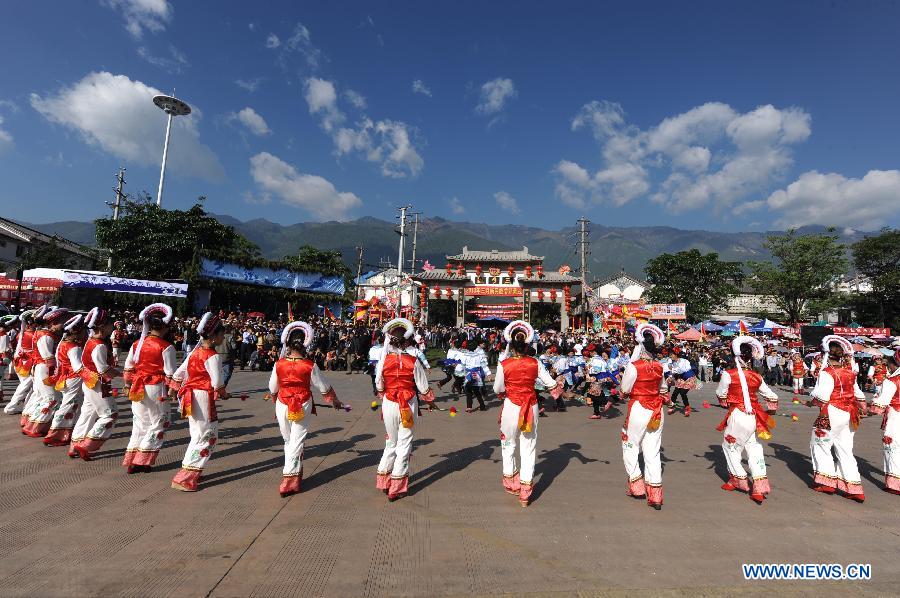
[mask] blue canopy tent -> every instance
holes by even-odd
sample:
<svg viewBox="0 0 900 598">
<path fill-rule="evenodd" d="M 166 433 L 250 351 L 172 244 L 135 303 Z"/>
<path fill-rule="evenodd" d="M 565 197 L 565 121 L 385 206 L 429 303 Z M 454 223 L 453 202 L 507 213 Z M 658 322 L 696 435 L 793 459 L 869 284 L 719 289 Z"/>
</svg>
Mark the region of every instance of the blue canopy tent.
<svg viewBox="0 0 900 598">
<path fill-rule="evenodd" d="M 785 327 L 775 322 L 768 319 L 764 319 L 759 322 L 753 326 L 749 328 L 749 332 L 758 333 L 771 333 L 774 329 L 779 328 L 785 328 Z"/>
<path fill-rule="evenodd" d="M 709 320 L 702 322 L 705 332 L 720 332 L 725 328 Z M 697 324 L 692 327 L 699 330 L 701 326 L 701 324 Z"/>
</svg>

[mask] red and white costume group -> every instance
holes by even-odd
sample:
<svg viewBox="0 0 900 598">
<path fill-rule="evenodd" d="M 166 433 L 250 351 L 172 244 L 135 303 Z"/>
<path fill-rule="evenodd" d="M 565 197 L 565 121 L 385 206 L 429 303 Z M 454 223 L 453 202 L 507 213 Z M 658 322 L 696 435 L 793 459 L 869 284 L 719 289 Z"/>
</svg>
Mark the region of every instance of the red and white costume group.
<svg viewBox="0 0 900 598">
<path fill-rule="evenodd" d="M 885 489 L 889 492 L 900 495 L 900 357 L 895 353 L 895 369 L 887 375 L 883 381 L 879 392 L 874 399 L 872 413 L 883 413 L 881 428 L 883 432 L 882 438 L 884 455 Z"/>
<path fill-rule="evenodd" d="M 284 443 L 284 451 L 285 459 L 279 492 L 284 496 L 300 492 L 303 472 L 303 455 L 304 445 L 309 429 L 309 414 L 315 414 L 314 399 L 311 390 L 313 386 L 321 393 L 326 402 L 333 403 L 337 400 L 336 394 L 312 359 L 290 357 L 288 345 L 291 335 L 302 331 L 304 347 L 309 347 L 313 341 L 313 328 L 305 322 L 294 322 L 286 326 L 281 335 L 283 349 L 281 358 L 275 363 L 269 381 L 269 390 L 275 401 L 276 416 Z"/>
<path fill-rule="evenodd" d="M 12 366 L 18 378 L 19 382 L 9 402 L 4 408 L 4 413 L 12 415 L 22 413 L 26 402 L 32 391 L 33 383 L 32 370 L 33 364 L 35 323 L 34 321 L 36 310 L 28 310 L 19 315 L 20 327 L 12 357 Z"/>
<path fill-rule="evenodd" d="M 557 385 L 557 380 L 549 374 L 543 364 L 533 357 L 515 355 L 501 361 L 497 369 L 494 385 L 494 392 L 504 399 L 500 419 L 500 433 L 503 479 L 503 486 L 506 492 L 517 496 L 523 507 L 528 505 L 533 489 L 533 477 L 536 459 L 538 409 L 535 382 L 539 381 L 551 392 Z M 508 344 L 518 335 L 522 336 L 525 343 L 530 344 L 534 337 L 534 329 L 525 321 L 514 321 L 508 325 L 503 334 Z M 519 467 L 516 462 L 516 447 L 518 443 L 519 449 Z"/>
<path fill-rule="evenodd" d="M 132 430 L 123 462 L 130 472 L 147 471 L 154 465 L 164 441 L 165 431 L 169 425 L 168 389 L 177 366 L 176 348 L 166 339 L 150 332 L 149 323 L 151 316 L 159 317 L 167 326 L 173 315 L 172 308 L 165 304 L 157 303 L 144 308 L 139 315 L 143 328 L 140 340 L 132 345 L 125 360 L 124 379 L 128 386 L 132 412 Z"/>
<path fill-rule="evenodd" d="M 111 381 L 118 373 L 109 360 L 109 353 L 103 328 L 108 324 L 108 313 L 96 306 L 85 317 L 85 323 L 91 335 L 85 344 L 81 357 L 82 367 L 82 384 L 83 402 L 80 415 L 74 425 L 69 452 L 70 456 L 79 456 L 85 460 L 90 460 L 91 454 L 98 451 L 111 434 L 114 424 L 118 417 L 118 411 L 115 400 L 111 395 Z"/>
<path fill-rule="evenodd" d="M 646 497 L 649 505 L 658 509 L 663 503 L 661 452 L 661 442 L 664 419 L 662 404 L 668 400 L 668 388 L 663 375 L 662 365 L 644 349 L 644 332 L 651 334 L 658 347 L 665 341 L 665 334 L 656 325 L 642 324 L 637 327 L 635 335 L 637 342 L 632 358 L 623 374 L 620 392 L 630 398 L 627 408 L 625 423 L 622 430 L 622 443 L 623 459 L 628 480 L 628 495 L 638 498 Z M 641 471 L 638 459 L 641 453 L 644 459 L 644 472 Z"/>
<path fill-rule="evenodd" d="M 382 416 L 386 432 L 385 448 L 377 470 L 376 487 L 385 492 L 391 501 L 408 494 L 409 464 L 413 440 L 413 431 L 418 415 L 418 396 L 427 403 L 434 402 L 434 395 L 430 388 L 426 372 L 420 361 L 402 348 L 392 344 L 391 331 L 403 330 L 402 339 L 410 339 L 414 331 L 412 323 L 401 317 L 387 323 L 383 328 L 385 335 L 385 347 L 381 358 L 376 366 L 375 382 L 377 391 L 383 395 Z M 394 337 L 393 343 L 398 343 L 399 337 Z"/>
<path fill-rule="evenodd" d="M 63 329 L 69 314 L 68 310 L 61 308 L 49 309 L 40 317 L 45 326 L 38 329 L 34 335 L 35 352 L 32 357 L 32 393 L 23 412 L 23 432 L 30 437 L 44 437 L 49 430 L 54 413 L 59 406 L 61 397 L 56 387 L 57 353 L 57 346 L 61 341 Z"/>
<path fill-rule="evenodd" d="M 741 356 L 741 347 L 745 345 L 752 347 L 752 358 L 761 359 L 764 355 L 764 348 L 756 338 L 740 336 L 732 341 L 732 349 L 735 356 L 735 367 L 723 372 L 716 392 L 717 396 L 727 404 L 728 413 L 717 429 L 725 435 L 722 444 L 730 479 L 721 487 L 727 491 L 739 490 L 748 492 L 753 500 L 760 503 L 771 490 L 768 479 L 762 445 L 757 440 L 757 435 L 765 440 L 771 439 L 770 430 L 776 425 L 769 413 L 777 409 L 777 395 L 771 391 L 759 374 L 752 370 L 752 364 L 745 363 Z M 752 489 L 741 461 L 745 451 L 752 480 Z M 760 396 L 764 399 L 765 405 L 760 400 Z"/>
</svg>

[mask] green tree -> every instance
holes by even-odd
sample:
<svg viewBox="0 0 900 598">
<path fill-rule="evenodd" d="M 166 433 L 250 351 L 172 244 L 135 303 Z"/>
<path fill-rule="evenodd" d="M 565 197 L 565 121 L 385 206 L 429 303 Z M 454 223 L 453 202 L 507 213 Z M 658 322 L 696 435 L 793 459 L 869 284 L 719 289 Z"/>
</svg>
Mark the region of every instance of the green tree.
<svg viewBox="0 0 900 598">
<path fill-rule="evenodd" d="M 113 259 L 112 273 L 119 276 L 154 279 L 191 279 L 197 273 L 199 255 L 250 265 L 260 261 L 258 247 L 236 232 L 233 227 L 222 224 L 202 209 L 203 196 L 190 210 L 167 210 L 148 202 L 128 202 L 121 208 L 119 219 L 104 218 L 96 220 L 96 234 L 99 247 L 112 253 Z"/>
<path fill-rule="evenodd" d="M 877 324 L 881 326 L 900 327 L 900 229 L 884 228 L 878 235 L 864 238 L 852 245 L 853 262 L 857 271 L 870 279 L 873 288 L 871 293 L 853 298 L 851 302 L 861 319 L 870 324 Z"/>
<path fill-rule="evenodd" d="M 749 282 L 756 292 L 773 297 L 775 303 L 787 316 L 790 322 L 799 322 L 809 310 L 811 301 L 822 306 L 834 298 L 833 282 L 846 270 L 845 248 L 838 242 L 838 237 L 831 229 L 828 234 L 799 235 L 793 229 L 784 234 L 769 235 L 763 246 L 773 255 L 773 262 L 748 262 L 751 274 Z"/>
<path fill-rule="evenodd" d="M 686 303 L 687 318 L 692 321 L 697 321 L 708 317 L 713 311 L 725 305 L 729 296 L 738 293 L 743 277 L 741 263 L 721 261 L 715 251 L 704 255 L 697 248 L 672 254 L 664 253 L 648 261 L 645 270 L 648 280 L 653 286 L 649 293 L 649 299 L 656 303 Z"/>
</svg>

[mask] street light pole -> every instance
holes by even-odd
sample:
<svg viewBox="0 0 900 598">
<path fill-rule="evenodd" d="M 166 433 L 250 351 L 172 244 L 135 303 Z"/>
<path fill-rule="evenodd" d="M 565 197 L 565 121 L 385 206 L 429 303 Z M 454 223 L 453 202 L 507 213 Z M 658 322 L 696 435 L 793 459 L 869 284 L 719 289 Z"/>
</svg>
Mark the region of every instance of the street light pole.
<svg viewBox="0 0 900 598">
<path fill-rule="evenodd" d="M 174 116 L 187 115 L 191 113 L 191 109 L 189 105 L 175 97 L 173 89 L 173 96 L 161 95 L 155 96 L 152 101 L 168 115 L 165 139 L 157 198 L 157 206 L 161 207 L 161 203 L 163 192 L 168 150 L 169 145 L 172 121 Z"/>
<path fill-rule="evenodd" d="M 411 206 L 406 205 L 399 208 L 400 214 L 400 228 L 399 233 L 400 237 L 399 244 L 398 267 L 398 282 L 397 280 L 398 294 L 396 316 L 399 317 L 402 315 L 402 294 L 403 290 L 402 283 L 403 274 L 404 252 L 406 213 Z"/>
</svg>

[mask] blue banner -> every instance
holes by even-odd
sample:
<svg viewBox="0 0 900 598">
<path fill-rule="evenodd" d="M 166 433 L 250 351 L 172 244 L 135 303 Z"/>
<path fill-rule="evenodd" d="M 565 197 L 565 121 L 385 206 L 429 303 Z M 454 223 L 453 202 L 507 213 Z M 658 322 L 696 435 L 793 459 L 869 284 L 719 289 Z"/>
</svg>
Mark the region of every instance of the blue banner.
<svg viewBox="0 0 900 598">
<path fill-rule="evenodd" d="M 187 296 L 188 284 L 182 283 L 122 278 L 99 274 L 92 274 L 80 272 L 62 271 L 62 286 L 66 288 L 82 288 L 101 289 L 107 292 L 114 292 L 131 293 L 183 298 Z"/>
<path fill-rule="evenodd" d="M 276 270 L 265 268 L 248 268 L 235 264 L 201 258 L 200 275 L 207 278 L 225 280 L 246 284 L 295 290 L 301 291 L 343 295 L 345 291 L 344 280 L 339 276 L 327 276 L 321 273 L 307 272 L 295 272 L 284 269 Z"/>
</svg>

